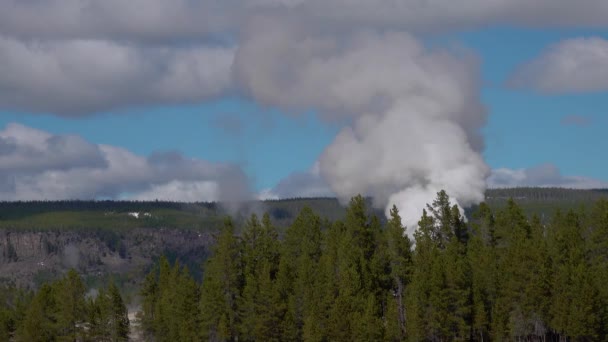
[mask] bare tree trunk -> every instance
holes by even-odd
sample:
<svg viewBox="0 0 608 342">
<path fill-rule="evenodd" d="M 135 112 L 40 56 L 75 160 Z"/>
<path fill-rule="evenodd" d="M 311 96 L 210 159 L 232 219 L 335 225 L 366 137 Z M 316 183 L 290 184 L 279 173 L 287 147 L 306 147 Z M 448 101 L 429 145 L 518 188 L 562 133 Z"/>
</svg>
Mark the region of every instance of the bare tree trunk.
<svg viewBox="0 0 608 342">
<path fill-rule="evenodd" d="M 398 278 L 400 277 L 396 277 L 397 289 L 398 293 L 397 294 L 399 318 L 400 327 L 403 334 L 405 337 L 406 331 L 406 314 L 404 305 L 403 300 L 403 285 L 401 279 Z"/>
</svg>

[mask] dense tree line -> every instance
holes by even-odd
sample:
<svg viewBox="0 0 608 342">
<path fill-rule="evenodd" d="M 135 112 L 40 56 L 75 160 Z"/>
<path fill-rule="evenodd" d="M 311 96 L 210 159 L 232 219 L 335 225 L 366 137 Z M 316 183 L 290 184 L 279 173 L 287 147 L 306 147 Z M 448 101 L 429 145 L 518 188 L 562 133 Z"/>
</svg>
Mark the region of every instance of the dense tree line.
<svg viewBox="0 0 608 342">
<path fill-rule="evenodd" d="M 529 200 L 552 201 L 560 201 L 583 202 L 597 200 L 608 197 L 608 189 L 578 189 L 556 188 L 532 187 L 517 187 L 515 188 L 506 188 L 488 189 L 486 192 L 486 199 L 504 199 Z"/>
<path fill-rule="evenodd" d="M 207 262 L 202 286 L 197 286 L 186 269 L 162 259 L 158 268 L 149 274 L 142 290 L 141 326 L 146 338 L 157 341 L 388 341 L 509 340 L 542 341 L 608 341 L 608 247 L 608 201 L 601 200 L 590 210 L 559 212 L 546 224 L 536 217 L 528 218 L 514 201 L 510 200 L 505 207 L 495 211 L 483 203 L 468 223 L 443 190 L 422 214 L 413 241 L 405 236 L 398 210 L 394 207 L 386 225 L 369 213 L 362 197 L 352 198 L 344 219 L 331 223 L 321 220 L 311 209 L 303 209 L 281 239 L 267 214 L 260 220 L 254 215 L 246 222 L 242 234 L 236 234 L 232 221 L 227 220 L 217 239 L 213 256 Z"/>
<path fill-rule="evenodd" d="M 29 342 L 70 341 L 128 341 L 129 323 L 126 307 L 118 289 L 113 283 L 102 289 L 94 296 L 87 296 L 85 285 L 76 271 L 70 270 L 63 278 L 51 283 L 43 284 L 36 292 L 30 292 L 20 289 L 3 288 L 0 292 L 3 305 L 0 308 L 0 341 L 7 341 L 11 340 Z"/>
</svg>

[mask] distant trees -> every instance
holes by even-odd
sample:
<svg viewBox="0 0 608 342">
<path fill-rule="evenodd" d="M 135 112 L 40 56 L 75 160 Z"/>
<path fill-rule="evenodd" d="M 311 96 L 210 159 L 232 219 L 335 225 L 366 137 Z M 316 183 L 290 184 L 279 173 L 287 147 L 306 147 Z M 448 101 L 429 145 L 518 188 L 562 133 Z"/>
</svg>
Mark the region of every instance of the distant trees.
<svg viewBox="0 0 608 342">
<path fill-rule="evenodd" d="M 30 293 L 22 290 L 6 287 L 0 290 L 0 298 L 3 304 L 0 308 L 0 340 L 7 341 L 11 340 L 32 342 L 45 341 L 127 341 L 129 332 L 129 321 L 127 315 L 127 310 L 117 287 L 113 284 L 101 289 L 96 297 L 87 297 L 84 283 L 76 271 L 70 270 L 64 277 L 55 282 L 44 284 L 35 292 Z"/>
</svg>

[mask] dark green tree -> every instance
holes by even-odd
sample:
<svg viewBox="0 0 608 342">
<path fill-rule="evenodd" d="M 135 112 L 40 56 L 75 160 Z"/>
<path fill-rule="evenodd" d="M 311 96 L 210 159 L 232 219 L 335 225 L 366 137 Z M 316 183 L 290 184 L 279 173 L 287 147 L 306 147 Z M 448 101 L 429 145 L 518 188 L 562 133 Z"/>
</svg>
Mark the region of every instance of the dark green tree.
<svg viewBox="0 0 608 342">
<path fill-rule="evenodd" d="M 201 330 L 203 339 L 209 341 L 236 341 L 239 335 L 238 328 L 240 320 L 238 302 L 242 288 L 242 275 L 241 246 L 234 233 L 232 221 L 227 219 L 215 245 L 212 257 L 207 262 L 201 292 L 200 310 L 201 314 Z"/>
</svg>

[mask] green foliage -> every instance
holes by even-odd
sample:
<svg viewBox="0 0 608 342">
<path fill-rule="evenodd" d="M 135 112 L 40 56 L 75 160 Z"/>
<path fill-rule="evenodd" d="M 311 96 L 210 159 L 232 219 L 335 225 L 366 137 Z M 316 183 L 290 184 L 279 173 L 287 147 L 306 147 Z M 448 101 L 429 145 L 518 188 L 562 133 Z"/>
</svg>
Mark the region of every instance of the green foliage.
<svg viewBox="0 0 608 342">
<path fill-rule="evenodd" d="M 242 257 L 241 252 L 242 247 L 234 233 L 234 228 L 231 220 L 227 219 L 215 245 L 213 256 L 208 260 L 201 290 L 200 308 L 201 318 L 201 332 L 204 339 L 211 341 L 235 341 L 238 337 L 238 329 L 240 321 L 238 302 L 241 294 L 243 283 Z"/>
<path fill-rule="evenodd" d="M 129 322 L 127 309 L 116 285 L 112 281 L 106 290 L 105 288 L 100 289 L 98 295 L 93 299 L 89 300 L 88 306 L 90 326 L 87 335 L 87 339 L 98 341 L 127 341 L 129 336 Z"/>
<path fill-rule="evenodd" d="M 79 274 L 71 269 L 65 276 L 57 281 L 43 284 L 36 292 L 32 293 L 17 289 L 5 288 L 0 290 L 0 297 L 4 305 L 0 309 L 0 338 L 7 341 L 12 337 L 17 341 L 122 341 L 128 340 L 129 326 L 126 308 L 117 288 L 112 285 L 107 289 L 101 288 L 97 297 L 93 299 L 85 298 L 86 288 Z"/>
<path fill-rule="evenodd" d="M 353 197 L 341 218 L 330 222 L 321 218 L 310 208 L 304 207 L 281 236 L 269 213 L 260 219 L 255 215 L 235 221 L 241 228 L 228 218 L 217 236 L 211 256 L 205 264 L 202 284 L 198 286 L 187 268 L 162 257 L 141 285 L 139 323 L 145 340 L 164 341 L 458 341 L 519 340 L 608 341 L 608 201 L 600 200 L 588 210 L 572 208 L 562 212 L 559 205 L 552 216 L 534 215 L 519 203 L 541 200 L 568 202 L 562 190 L 496 190 L 489 203 L 480 204 L 467 222 L 458 206 L 453 205 L 444 191 L 423 211 L 412 241 L 406 236 L 397 208 L 393 207 L 386 223 L 370 209 L 362 196 Z M 0 339 L 13 337 L 25 341 L 96 340 L 124 341 L 129 329 L 123 300 L 114 285 L 101 289 L 96 299 L 84 300 L 84 286 L 76 272 L 70 272 L 59 282 L 44 285 L 31 297 L 6 290 L 0 299 L 7 304 L 0 311 Z M 107 234 L 107 244 L 120 241 L 119 235 Z M 285 218 L 290 215 L 285 202 L 276 202 L 283 206 Z M 503 195 L 519 195 L 518 201 L 502 198 Z"/>
<path fill-rule="evenodd" d="M 198 308 L 199 288 L 186 267 L 181 267 L 177 261 L 171 266 L 166 258 L 162 257 L 157 268 L 153 269 L 147 276 L 140 293 L 142 306 L 138 316 L 144 337 L 158 341 L 194 341 L 199 339 L 200 318 Z"/>
</svg>

